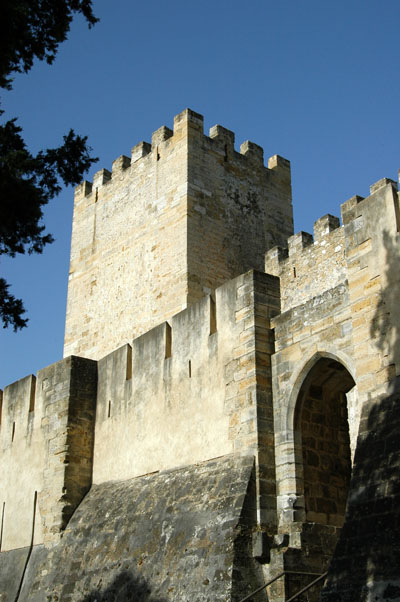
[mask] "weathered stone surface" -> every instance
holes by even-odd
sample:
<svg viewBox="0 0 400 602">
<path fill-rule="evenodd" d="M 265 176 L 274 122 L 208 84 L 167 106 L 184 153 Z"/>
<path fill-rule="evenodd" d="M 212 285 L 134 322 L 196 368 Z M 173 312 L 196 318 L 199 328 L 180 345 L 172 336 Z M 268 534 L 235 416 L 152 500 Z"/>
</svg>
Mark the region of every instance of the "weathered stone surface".
<svg viewBox="0 0 400 602">
<path fill-rule="evenodd" d="M 29 554 L 29 547 L 25 547 L 2 552 L 0 554 L 0 602 L 15 602 L 16 599 L 21 587 L 25 568 Z"/>
<path fill-rule="evenodd" d="M 290 169 L 289 161 L 279 158 L 269 168 L 264 167 L 261 148 L 249 142 L 240 153 L 233 150 L 234 134 L 220 126 L 213 127 L 209 137 L 203 134 L 203 117 L 188 109 L 174 117 L 174 132 L 163 126 L 154 133 L 151 147 L 144 142 L 134 148 L 131 165 L 125 158 L 114 162 L 112 174 L 103 168 L 95 176 L 92 189 L 80 186 L 76 189 L 66 323 L 64 356 L 77 355 L 98 359 L 161 323 L 229 280 L 251 269 L 263 270 L 265 251 L 273 245 L 283 244 L 293 230 Z"/>
<path fill-rule="evenodd" d="M 71 516 L 91 486 L 92 480 L 93 451 L 97 380 L 97 366 L 95 361 L 71 356 L 39 372 L 39 382 L 43 383 L 44 409 L 42 425 L 46 447 L 46 452 L 43 485 L 38 497 L 38 510 L 42 520 L 44 541 L 49 542 L 57 539 L 68 523 Z"/>
<path fill-rule="evenodd" d="M 217 288 L 213 304 L 209 296 L 172 317 L 167 326 L 165 323 L 132 341 L 132 349 L 128 344 L 98 362 L 98 386 L 93 468 L 93 482 L 99 483 L 113 479 L 129 478 L 154 471 L 197 462 L 238 451 L 255 455 L 260 479 L 258 502 L 265 523 L 271 525 L 276 521 L 275 503 L 273 495 L 274 474 L 273 432 L 270 358 L 273 351 L 273 335 L 269 323 L 270 317 L 279 312 L 279 287 L 276 277 L 251 271 Z M 166 354 L 166 332 L 172 339 Z M 211 334 L 212 311 L 214 312 L 215 326 Z"/>
<path fill-rule="evenodd" d="M 91 486 L 97 379 L 97 363 L 83 358 L 69 357 L 38 372 L 37 379 L 33 376 L 20 380 L 5 389 L 2 410 L 3 418 L 0 431 L 1 452 L 0 457 L 0 550 L 9 550 L 28 546 L 33 538 L 35 544 L 57 539 L 77 506 Z"/>
<path fill-rule="evenodd" d="M 252 527 L 256 522 L 256 509 L 254 503 L 254 458 L 233 455 L 173 471 L 167 471 L 122 482 L 112 482 L 94 486 L 75 513 L 62 540 L 44 555 L 39 549 L 26 574 L 19 602 L 69 601 L 78 602 L 117 600 L 197 602 L 236 600 L 262 583 L 262 573 L 256 560 L 249 560 Z"/>
<path fill-rule="evenodd" d="M 129 158 L 121 155 L 113 164 L 112 173 L 100 169 L 92 184 L 83 183 L 76 192 L 65 349 L 96 357 L 96 361 L 72 356 L 6 388 L 2 397 L 0 436 L 0 579 L 3 601 L 15 598 L 28 555 L 22 596 L 35 602 L 114 600 L 238 600 L 256 585 L 287 571 L 254 600 L 285 601 L 314 574 L 327 570 L 339 540 L 323 597 L 354 602 L 400 600 L 398 544 L 399 404 L 397 380 L 400 376 L 400 199 L 395 182 L 385 177 L 374 185 L 368 198 L 355 196 L 342 205 L 343 226 L 329 213 L 315 222 L 314 237 L 304 231 L 292 235 L 289 161 L 275 155 L 264 168 L 262 148 L 247 140 L 236 153 L 234 132 L 215 125 L 205 137 L 202 116 L 187 109 L 175 118 L 173 131 L 163 126 L 153 134 L 152 143 L 138 143 Z M 310 602 L 317 602 L 318 586 L 305 595 Z"/>
</svg>

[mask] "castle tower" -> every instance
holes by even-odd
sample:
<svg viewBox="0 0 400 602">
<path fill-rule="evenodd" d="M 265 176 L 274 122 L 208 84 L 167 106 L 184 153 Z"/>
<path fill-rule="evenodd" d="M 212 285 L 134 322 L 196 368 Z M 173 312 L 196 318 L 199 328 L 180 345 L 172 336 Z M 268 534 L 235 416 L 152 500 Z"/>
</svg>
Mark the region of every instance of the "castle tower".
<svg viewBox="0 0 400 602">
<path fill-rule="evenodd" d="M 122 156 L 114 162 L 112 174 L 104 169 L 76 189 L 64 359 L 0 390 L 0 602 L 78 602 L 95 599 L 155 599 L 168 602 L 262 600 L 284 602 L 304 593 L 310 602 L 399 600 L 399 526 L 400 336 L 400 196 L 396 182 L 385 177 L 371 186 L 369 197 L 354 196 L 342 205 L 342 220 L 328 213 L 314 223 L 314 236 L 304 231 L 293 235 L 289 162 L 275 155 L 264 168 L 262 148 L 246 141 L 236 153 L 233 133 L 217 125 L 205 137 L 201 116 L 187 109 L 175 118 L 173 132 L 164 126 L 153 134 L 152 145 L 142 142 L 133 149 L 131 159 Z"/>
<path fill-rule="evenodd" d="M 203 116 L 187 109 L 175 117 L 173 131 L 164 126 L 153 133 L 151 144 L 142 142 L 134 147 L 130 158 L 122 156 L 113 162 L 112 173 L 104 169 L 96 173 L 92 184 L 85 182 L 76 188 L 65 336 L 64 356 L 75 355 L 98 359 L 174 315 L 227 281 L 252 268 L 264 270 L 264 252 L 275 245 L 282 245 L 293 232 L 290 163 L 277 155 L 269 159 L 267 169 L 263 164 L 263 149 L 250 141 L 242 143 L 239 154 L 234 148 L 234 133 L 218 125 L 210 129 L 209 136 L 203 134 Z"/>
</svg>

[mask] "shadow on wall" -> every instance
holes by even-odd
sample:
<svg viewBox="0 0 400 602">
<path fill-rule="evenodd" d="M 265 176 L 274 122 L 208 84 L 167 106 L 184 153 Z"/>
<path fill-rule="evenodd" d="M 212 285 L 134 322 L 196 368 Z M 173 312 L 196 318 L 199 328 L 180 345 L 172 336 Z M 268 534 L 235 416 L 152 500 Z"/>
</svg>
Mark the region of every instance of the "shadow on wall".
<svg viewBox="0 0 400 602">
<path fill-rule="evenodd" d="M 383 233 L 383 242 L 386 254 L 386 285 L 381 293 L 379 302 L 372 321 L 370 332 L 372 340 L 374 339 L 379 350 L 388 356 L 390 365 L 400 362 L 400 247 L 399 234 L 394 241 L 386 229 Z"/>
<path fill-rule="evenodd" d="M 326 586 L 321 595 L 321 602 L 400 601 L 400 392 L 400 377 L 395 378 L 395 363 L 399 364 L 400 344 L 400 292 L 399 288 L 400 270 L 400 247 L 385 231 L 383 237 L 387 261 L 386 276 L 387 280 L 371 324 L 370 333 L 378 348 L 388 360 L 389 375 L 392 379 L 389 393 L 378 397 L 371 396 L 363 408 L 347 507 L 346 520 L 331 566 Z"/>
<path fill-rule="evenodd" d="M 152 595 L 151 590 L 146 580 L 141 577 L 136 577 L 128 571 L 123 571 L 115 577 L 111 584 L 106 587 L 103 591 L 93 590 L 79 602 L 167 602 L 167 599 Z"/>
</svg>

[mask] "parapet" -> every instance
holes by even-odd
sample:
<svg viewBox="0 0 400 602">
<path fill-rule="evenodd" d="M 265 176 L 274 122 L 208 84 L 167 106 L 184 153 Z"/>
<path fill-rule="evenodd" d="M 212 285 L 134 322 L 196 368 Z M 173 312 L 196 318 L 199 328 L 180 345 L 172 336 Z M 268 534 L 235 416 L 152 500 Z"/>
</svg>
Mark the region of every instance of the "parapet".
<svg viewBox="0 0 400 602">
<path fill-rule="evenodd" d="M 341 205 L 343 226 L 341 228 L 339 217 L 328 214 L 318 219 L 314 224 L 314 236 L 306 232 L 299 232 L 288 238 L 286 248 L 274 247 L 265 254 L 265 271 L 281 278 L 281 289 L 282 311 L 285 311 L 345 282 L 348 277 L 348 255 L 351 248 L 355 247 L 371 237 L 378 220 L 386 220 L 389 228 L 393 228 L 393 222 L 398 222 L 397 229 L 400 230 L 400 212 L 397 192 L 397 184 L 389 178 L 383 178 L 371 186 L 371 195 L 366 198 L 356 195 Z M 394 191 L 387 198 L 385 196 L 390 187 Z"/>
<path fill-rule="evenodd" d="M 162 126 L 152 134 L 152 141 L 151 145 L 153 151 L 155 149 L 159 146 L 158 145 L 167 140 L 173 136 L 173 131 L 167 127 L 166 126 Z"/>
<path fill-rule="evenodd" d="M 122 155 L 112 162 L 112 173 L 114 173 L 122 171 L 130 167 L 131 163 L 131 158 L 128 157 L 124 155 Z"/>
<path fill-rule="evenodd" d="M 260 272 L 250 271 L 218 287 L 214 295 L 205 297 L 98 361 L 98 387 L 93 482 L 98 483 L 117 478 L 127 478 L 219 456 L 253 444 L 255 439 L 255 423 L 247 404 L 253 398 L 245 392 L 257 386 L 256 375 L 268 374 L 268 356 L 273 350 L 273 341 L 268 320 L 279 313 L 279 284 L 278 279 Z M 243 395 L 243 409 L 234 401 Z M 259 354 L 256 358 L 252 350 L 256 343 Z M 254 365 L 262 357 L 260 364 Z"/>
<path fill-rule="evenodd" d="M 382 178 L 375 183 L 370 186 L 370 192 L 371 196 L 373 194 L 382 188 L 389 184 L 393 185 L 396 189 L 396 191 L 398 187 L 397 184 L 398 183 L 393 180 L 385 177 L 386 178 Z"/>
<path fill-rule="evenodd" d="M 396 192 L 398 189 L 398 184 L 394 180 L 384 177 L 386 178 L 382 178 L 370 186 L 370 196 L 366 198 L 358 195 L 352 197 L 341 205 L 341 213 L 342 217 L 343 225 L 346 225 L 358 217 L 360 210 L 359 204 L 365 200 L 366 201 L 370 199 L 377 193 L 387 186 L 391 186 Z"/>
<path fill-rule="evenodd" d="M 1 412 L 0 441 L 0 501 L 3 505 L 2 529 L 4 528 L 2 549 L 12 549 L 28 546 L 33 528 L 31 521 L 35 520 L 35 543 L 50 542 L 58 538 L 74 510 L 90 487 L 91 481 L 94 418 L 97 381 L 97 363 L 83 358 L 69 357 L 38 372 L 37 377 L 31 375 L 5 387 Z"/>
<path fill-rule="evenodd" d="M 131 162 L 132 164 L 149 154 L 151 151 L 151 146 L 152 145 L 147 142 L 142 141 L 132 148 L 131 155 Z"/>
<path fill-rule="evenodd" d="M 188 136 L 193 139 L 197 137 L 205 138 L 214 146 L 215 150 L 223 155 L 225 161 L 229 161 L 234 159 L 247 161 L 250 165 L 264 166 L 264 152 L 261 146 L 251 141 L 247 140 L 240 145 L 240 153 L 234 150 L 235 136 L 234 132 L 218 124 L 210 128 L 208 137 L 204 135 L 203 128 L 204 120 L 202 115 L 190 109 L 186 109 L 174 117 L 173 130 L 164 125 L 152 133 L 151 143 L 142 141 L 135 145 L 132 149 L 130 158 L 122 154 L 113 163 L 111 172 L 103 168 L 94 174 L 93 183 L 85 181 L 78 185 L 75 190 L 75 200 L 88 197 L 94 192 L 94 202 L 99 198 L 99 189 L 109 184 L 116 175 L 120 176 L 132 169 L 138 169 L 142 160 L 161 160 L 164 156 L 166 145 L 177 143 L 182 140 L 182 136 Z M 266 169 L 290 176 L 290 162 L 279 155 L 274 155 L 268 159 L 268 165 Z"/>
<path fill-rule="evenodd" d="M 180 113 L 174 117 L 174 135 L 185 127 L 189 127 L 196 130 L 202 134 L 203 132 L 203 127 L 204 119 L 202 115 L 188 108 Z"/>
<path fill-rule="evenodd" d="M 0 422 L 0 439 L 2 443 L 2 449 L 8 448 L 17 438 L 24 437 L 32 430 L 35 407 L 36 387 L 36 376 L 30 375 L 6 387 L 2 395 Z"/>
<path fill-rule="evenodd" d="M 307 232 L 301 231 L 288 238 L 288 248 L 276 247 L 271 248 L 265 255 L 265 269 L 268 274 L 280 275 L 289 260 L 291 264 L 301 258 L 305 251 L 312 252 L 316 252 L 317 249 L 322 247 L 321 253 L 327 253 L 323 248 L 329 243 L 329 235 L 340 228 L 340 222 L 338 217 L 327 214 L 314 222 L 314 236 Z"/>
<path fill-rule="evenodd" d="M 278 275 L 283 271 L 289 259 L 291 263 L 301 258 L 304 251 L 315 252 L 316 247 L 326 246 L 329 242 L 329 236 L 336 232 L 340 227 L 340 222 L 339 218 L 330 214 L 327 214 L 314 222 L 314 236 L 306 232 L 301 231 L 288 238 L 286 249 L 281 247 L 273 247 L 265 254 L 265 268 L 267 273 Z M 371 195 L 367 198 L 357 195 L 354 196 L 341 205 L 341 211 L 343 226 L 345 226 L 357 218 L 360 212 L 360 203 L 369 201 L 374 202 L 373 196 L 387 186 L 392 186 L 396 191 L 398 187 L 394 180 L 387 178 L 382 178 L 377 182 L 370 186 Z M 326 250 L 320 251 L 325 254 Z"/>
</svg>

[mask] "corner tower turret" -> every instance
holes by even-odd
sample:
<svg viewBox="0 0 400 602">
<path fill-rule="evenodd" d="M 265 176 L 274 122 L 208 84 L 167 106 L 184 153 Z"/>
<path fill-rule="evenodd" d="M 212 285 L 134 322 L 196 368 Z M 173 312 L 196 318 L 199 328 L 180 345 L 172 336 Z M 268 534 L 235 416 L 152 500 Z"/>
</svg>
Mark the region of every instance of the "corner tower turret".
<svg viewBox="0 0 400 602">
<path fill-rule="evenodd" d="M 96 173 L 92 184 L 85 182 L 76 188 L 74 213 L 64 352 L 65 357 L 72 354 L 98 359 L 177 313 L 225 282 L 252 268 L 263 270 L 265 251 L 276 245 L 282 245 L 293 232 L 290 169 L 290 162 L 278 156 L 272 157 L 265 168 L 262 148 L 249 141 L 243 143 L 239 153 L 234 150 L 234 133 L 220 126 L 211 128 L 209 137 L 203 134 L 203 116 L 187 109 L 175 117 L 173 131 L 163 126 L 153 133 L 151 144 L 142 141 L 132 149 L 131 158 L 122 156 L 113 162 L 112 173 L 104 169 Z"/>
</svg>

